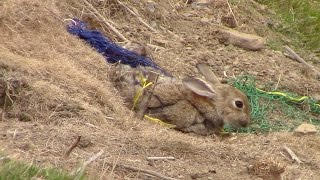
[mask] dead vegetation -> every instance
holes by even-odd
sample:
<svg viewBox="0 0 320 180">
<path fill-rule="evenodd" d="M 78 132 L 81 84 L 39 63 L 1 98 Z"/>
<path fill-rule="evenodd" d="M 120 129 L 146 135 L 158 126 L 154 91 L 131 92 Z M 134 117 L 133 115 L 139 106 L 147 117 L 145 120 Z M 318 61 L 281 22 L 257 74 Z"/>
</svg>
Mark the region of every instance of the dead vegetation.
<svg viewBox="0 0 320 180">
<path fill-rule="evenodd" d="M 88 1 L 55 1 L 7 0 L 0 2 L 0 101 L 2 117 L 0 124 L 0 138 L 1 150 L 7 152 L 11 157 L 46 166 L 62 167 L 70 171 L 78 169 L 79 164 L 103 150 L 103 153 L 87 166 L 88 177 L 107 179 L 151 178 L 146 173 L 133 171 L 126 168 L 116 168 L 117 164 L 154 171 L 167 176 L 179 179 L 189 179 L 195 177 L 221 179 L 247 179 L 266 176 L 270 173 L 280 175 L 286 179 L 318 179 L 320 175 L 318 171 L 320 165 L 319 136 L 296 136 L 287 132 L 264 134 L 239 134 L 228 137 L 206 137 L 187 134 L 164 128 L 150 122 L 140 120 L 125 106 L 123 100 L 109 79 L 109 73 L 113 67 L 105 62 L 104 58 L 80 40 L 67 33 L 63 19 L 77 17 L 88 21 L 93 28 L 102 29 L 105 34 L 120 44 L 124 44 L 123 40 L 107 26 L 106 22 L 116 28 L 126 39 L 145 44 L 148 48 L 148 55 L 153 57 L 158 64 L 177 76 L 198 74 L 194 66 L 196 62 L 208 62 L 219 76 L 223 77 L 224 70 L 229 75 L 252 74 L 257 77 L 260 83 L 275 82 L 269 86 L 291 91 L 304 95 L 319 96 L 320 89 L 319 82 L 312 78 L 305 78 L 301 72 L 300 64 L 287 58 L 281 53 L 267 48 L 257 52 L 248 51 L 229 45 L 221 45 L 216 37 L 218 28 L 234 15 L 237 22 L 237 30 L 266 37 L 273 36 L 266 23 L 267 18 L 262 14 L 268 12 L 264 7 L 250 1 L 239 1 L 231 6 L 233 15 L 226 1 L 216 1 L 208 7 L 178 0 L 158 1 L 121 1 L 125 7 L 115 0 L 105 1 L 96 0 Z M 299 165 L 293 163 L 288 155 L 283 152 L 282 145 L 288 145 L 304 163 Z M 86 140 L 86 145 L 74 148 L 67 159 L 63 158 L 65 153 L 79 135 Z M 175 161 L 158 160 L 150 164 L 147 160 L 147 156 L 173 156 Z M 264 159 L 270 155 L 278 160 Z M 281 82 L 277 83 L 280 74 L 282 74 Z M 130 13 L 127 8 L 131 9 L 135 14 Z M 194 176 L 199 173 L 206 176 Z M 150 26 L 143 25 L 142 20 Z"/>
</svg>

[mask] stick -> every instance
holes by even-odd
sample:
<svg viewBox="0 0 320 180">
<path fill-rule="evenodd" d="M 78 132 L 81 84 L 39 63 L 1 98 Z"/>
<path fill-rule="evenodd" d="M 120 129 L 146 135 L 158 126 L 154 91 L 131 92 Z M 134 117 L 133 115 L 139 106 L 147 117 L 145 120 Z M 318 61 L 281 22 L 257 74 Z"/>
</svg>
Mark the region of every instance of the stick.
<svg viewBox="0 0 320 180">
<path fill-rule="evenodd" d="M 152 44 L 147 43 L 147 47 L 148 46 L 155 49 L 156 50 L 161 49 L 162 50 L 166 48 Z"/>
<path fill-rule="evenodd" d="M 278 87 L 281 79 L 282 73 L 283 72 L 281 72 L 278 79 L 277 83 L 274 90 L 277 90 Z"/>
<path fill-rule="evenodd" d="M 64 157 L 67 158 L 75 147 L 79 144 L 81 137 L 82 136 L 78 136 L 77 139 L 69 148 L 65 153 Z"/>
<path fill-rule="evenodd" d="M 236 26 L 238 26 L 238 22 L 234 14 L 230 4 L 228 0 L 227 0 L 227 4 L 229 8 L 230 12 L 234 19 L 235 20 Z"/>
<path fill-rule="evenodd" d="M 320 73 L 315 67 L 308 63 L 296 53 L 288 46 L 284 46 L 285 50 L 290 54 L 284 54 L 287 56 L 291 58 L 292 59 L 296 60 L 301 63 L 302 63 L 306 66 L 311 69 L 320 77 Z"/>
<path fill-rule="evenodd" d="M 289 147 L 285 146 L 283 146 L 286 151 L 291 157 L 291 159 L 295 161 L 299 164 L 303 163 L 302 162 L 297 156 Z"/>
<path fill-rule="evenodd" d="M 101 156 L 104 152 L 105 151 L 101 150 L 99 152 L 91 157 L 86 161 L 85 161 L 81 167 L 76 170 L 73 174 L 75 175 L 79 173 L 79 172 L 83 172 L 85 170 L 86 166 L 87 166 Z"/>
<path fill-rule="evenodd" d="M 10 157 L 8 156 L 3 156 L 5 157 L 0 157 L 0 161 L 10 160 Z"/>
<path fill-rule="evenodd" d="M 114 118 L 109 116 L 107 116 L 106 119 L 113 120 L 114 120 Z"/>
<path fill-rule="evenodd" d="M 147 157 L 147 160 L 175 160 L 175 158 L 173 157 Z"/>
<path fill-rule="evenodd" d="M 94 128 L 99 129 L 98 127 L 90 123 L 84 123 L 84 124 Z"/>
<path fill-rule="evenodd" d="M 94 161 L 101 156 L 104 152 L 105 151 L 101 150 L 99 152 L 90 158 L 86 161 L 85 161 L 83 166 L 87 166 L 89 164 Z"/>
<path fill-rule="evenodd" d="M 83 0 L 84 3 L 89 6 L 92 11 L 93 11 L 95 15 L 99 17 L 107 27 L 117 35 L 117 38 L 118 36 L 121 40 L 125 41 L 128 41 L 128 39 L 124 36 L 115 28 L 100 14 L 96 8 L 91 5 L 93 4 L 90 4 L 87 0 Z"/>
<path fill-rule="evenodd" d="M 114 164 L 110 163 L 107 162 L 108 165 L 111 166 L 121 167 L 126 169 L 134 171 L 139 172 L 145 173 L 159 178 L 165 180 L 175 180 L 177 179 L 173 178 L 166 176 L 154 171 L 143 169 L 141 169 L 139 168 L 126 165 L 120 164 L 112 165 Z"/>
<path fill-rule="evenodd" d="M 122 2 L 121 2 L 118 0 L 116 1 L 123 7 L 131 14 L 137 18 L 139 22 L 146 26 L 147 28 L 154 32 L 158 32 L 153 28 L 147 23 L 139 16 L 133 11 Z"/>
<path fill-rule="evenodd" d="M 178 39 L 181 39 L 179 35 L 176 34 L 169 30 L 168 30 L 164 27 L 160 25 L 159 28 L 167 32 L 173 36 Z"/>
</svg>

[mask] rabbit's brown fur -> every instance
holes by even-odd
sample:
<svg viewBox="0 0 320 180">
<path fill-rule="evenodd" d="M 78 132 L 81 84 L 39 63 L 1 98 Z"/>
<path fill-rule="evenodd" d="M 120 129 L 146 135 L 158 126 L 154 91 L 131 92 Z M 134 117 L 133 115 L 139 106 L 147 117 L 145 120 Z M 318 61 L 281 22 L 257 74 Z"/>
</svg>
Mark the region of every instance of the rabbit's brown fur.
<svg viewBox="0 0 320 180">
<path fill-rule="evenodd" d="M 250 113 L 248 100 L 245 94 L 233 87 L 225 84 L 220 83 L 208 66 L 200 63 L 197 67 L 202 75 L 204 75 L 207 81 L 197 78 L 187 77 L 182 80 L 161 75 L 158 80 L 147 106 L 147 112 L 150 116 L 158 118 L 168 123 L 176 125 L 176 129 L 186 132 L 192 132 L 197 134 L 206 135 L 215 133 L 219 133 L 224 124 L 227 123 L 236 128 L 248 126 L 250 119 Z M 145 77 L 151 76 L 153 70 L 141 67 L 134 69 L 126 65 L 119 64 L 118 69 L 114 76 L 114 81 L 122 96 L 125 96 L 131 107 L 135 96 L 138 90 L 142 88 L 140 80 L 141 75 Z"/>
</svg>

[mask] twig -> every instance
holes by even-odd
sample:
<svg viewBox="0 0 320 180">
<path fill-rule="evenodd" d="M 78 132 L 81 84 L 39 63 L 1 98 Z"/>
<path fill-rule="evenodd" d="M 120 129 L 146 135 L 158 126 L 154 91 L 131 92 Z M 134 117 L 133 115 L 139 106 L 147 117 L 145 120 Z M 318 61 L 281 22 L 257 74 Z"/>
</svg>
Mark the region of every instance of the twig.
<svg viewBox="0 0 320 180">
<path fill-rule="evenodd" d="M 227 72 L 225 71 L 223 71 L 223 74 L 225 78 L 228 78 Z"/>
<path fill-rule="evenodd" d="M 184 6 L 188 6 L 186 5 L 188 4 L 190 0 L 186 0 L 184 4 Z"/>
<path fill-rule="evenodd" d="M 124 36 L 115 28 L 100 14 L 96 8 L 91 5 L 93 4 L 90 4 L 87 0 L 83 0 L 84 3 L 90 7 L 90 8 L 97 17 L 98 15 L 98 19 L 99 17 L 107 27 L 117 35 L 117 38 L 118 36 L 121 40 L 125 41 L 128 41 L 128 39 Z"/>
<path fill-rule="evenodd" d="M 122 2 L 118 0 L 116 1 L 123 7 L 131 14 L 137 18 L 139 22 L 146 26 L 147 28 L 154 32 L 158 32 L 147 23 L 139 16 L 133 11 Z"/>
<path fill-rule="evenodd" d="M 86 161 L 85 161 L 83 166 L 87 166 L 89 164 L 94 161 L 101 156 L 104 152 L 105 151 L 101 150 L 99 152 L 90 158 Z"/>
<path fill-rule="evenodd" d="M 308 63 L 296 53 L 288 46 L 284 46 L 284 47 L 288 54 L 285 53 L 283 54 L 291 58 L 292 59 L 296 60 L 301 63 L 305 65 L 306 66 L 311 69 L 320 77 L 320 73 L 315 67 Z"/>
<path fill-rule="evenodd" d="M 15 139 L 17 135 L 17 129 L 15 129 L 13 135 L 13 139 Z"/>
<path fill-rule="evenodd" d="M 173 36 L 178 39 L 181 39 L 180 36 L 171 31 L 160 25 L 159 28 L 163 30 L 164 31 L 165 31 Z"/>
<path fill-rule="evenodd" d="M 120 167 L 130 170 L 138 172 L 146 173 L 146 174 L 154 176 L 164 180 L 175 180 L 177 179 L 166 176 L 154 171 L 143 169 L 141 169 L 139 168 L 126 165 L 120 164 L 113 165 L 112 163 L 108 163 L 108 162 L 106 163 L 110 166 L 115 166 L 119 168 Z"/>
<path fill-rule="evenodd" d="M 277 83 L 274 90 L 277 90 L 278 86 L 279 86 L 282 74 L 282 72 L 281 72 L 278 79 Z"/>
<path fill-rule="evenodd" d="M 234 14 L 230 4 L 228 0 L 226 1 L 229 8 L 230 12 L 234 19 L 237 27 L 238 23 L 238 22 Z"/>
<path fill-rule="evenodd" d="M 282 147 L 286 150 L 286 151 L 291 157 L 291 159 L 295 161 L 299 164 L 303 163 L 302 162 L 297 156 L 289 147 L 285 146 Z"/>
<path fill-rule="evenodd" d="M 84 123 L 84 124 L 94 128 L 99 129 L 98 127 L 90 123 Z"/>
<path fill-rule="evenodd" d="M 109 116 L 106 116 L 106 119 L 113 120 L 114 120 L 114 118 Z"/>
<path fill-rule="evenodd" d="M 16 128 L 15 131 L 13 131 L 7 130 L 6 133 L 2 132 L 0 132 L 0 136 L 4 136 L 9 134 L 10 136 L 12 133 L 13 137 L 19 136 L 18 135 L 27 133 L 30 131 L 16 131 Z"/>
<path fill-rule="evenodd" d="M 175 10 L 176 10 L 174 6 L 170 0 L 167 0 L 172 8 Z"/>
<path fill-rule="evenodd" d="M 173 157 L 147 157 L 147 160 L 175 160 L 175 158 Z"/>
<path fill-rule="evenodd" d="M 91 157 L 86 161 L 83 163 L 81 167 L 76 170 L 73 174 L 75 175 L 79 173 L 81 174 L 83 174 L 79 172 L 83 172 L 85 170 L 86 166 L 87 166 L 101 156 L 104 152 L 105 151 L 101 150 L 99 152 Z"/>
<path fill-rule="evenodd" d="M 5 157 L 0 157 L 0 161 L 10 160 L 10 157 L 8 156 L 3 156 Z"/>
<path fill-rule="evenodd" d="M 78 136 L 77 139 L 69 148 L 65 153 L 64 157 L 67 158 L 75 147 L 79 144 L 81 137 L 82 136 Z"/>
<path fill-rule="evenodd" d="M 150 47 L 156 49 L 154 50 L 162 49 L 162 50 L 166 48 L 152 44 L 147 43 L 146 45 Z"/>
</svg>

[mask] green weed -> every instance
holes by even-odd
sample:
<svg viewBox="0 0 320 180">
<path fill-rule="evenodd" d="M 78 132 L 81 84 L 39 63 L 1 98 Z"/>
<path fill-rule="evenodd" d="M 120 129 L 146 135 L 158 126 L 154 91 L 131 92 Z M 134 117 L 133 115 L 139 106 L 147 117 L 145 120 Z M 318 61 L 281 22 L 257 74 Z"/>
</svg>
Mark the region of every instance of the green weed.
<svg viewBox="0 0 320 180">
<path fill-rule="evenodd" d="M 291 45 L 301 48 L 312 50 L 316 50 L 320 48 L 320 1 L 306 0 L 257 0 L 257 2 L 267 5 L 269 8 L 273 9 L 276 13 L 283 21 L 280 25 L 276 27 L 276 31 L 277 31 L 284 35 L 292 40 Z"/>
<path fill-rule="evenodd" d="M 72 180 L 76 178 L 74 177 L 80 177 L 77 179 L 84 179 L 84 175 L 74 175 L 76 176 L 71 175 L 64 171 L 56 169 L 50 168 L 42 168 L 32 165 L 25 164 L 25 163 L 7 159 L 0 155 L 0 180 L 27 180 L 39 178 L 39 179 L 54 180 Z"/>
</svg>

